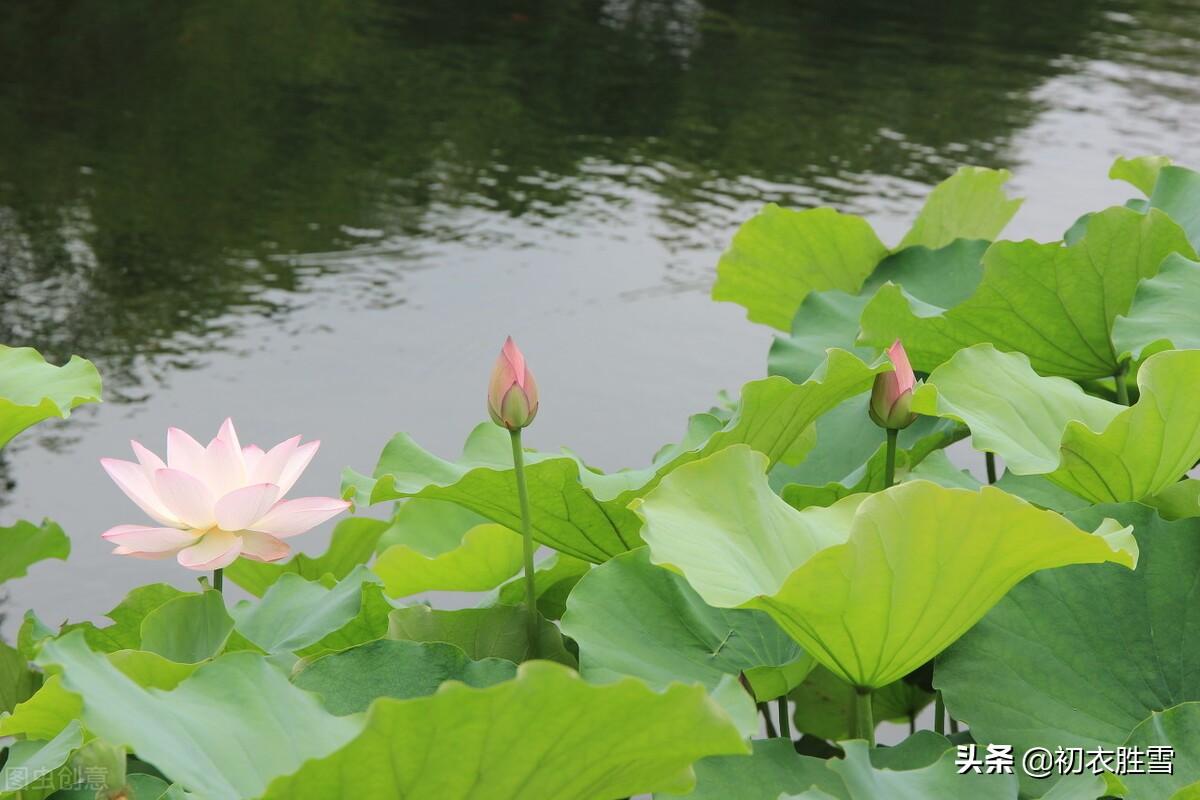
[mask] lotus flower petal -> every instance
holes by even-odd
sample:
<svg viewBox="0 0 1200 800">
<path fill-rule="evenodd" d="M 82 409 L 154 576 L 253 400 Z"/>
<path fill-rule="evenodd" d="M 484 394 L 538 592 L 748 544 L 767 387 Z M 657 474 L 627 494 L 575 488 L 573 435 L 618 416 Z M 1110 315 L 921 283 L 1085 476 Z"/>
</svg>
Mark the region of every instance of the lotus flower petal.
<svg viewBox="0 0 1200 800">
<path fill-rule="evenodd" d="M 182 530 L 171 527 L 155 527 L 135 525 L 119 525 L 101 534 L 103 539 L 129 551 L 172 554 L 181 548 L 196 543 L 198 536 L 196 532 Z"/>
<path fill-rule="evenodd" d="M 183 430 L 176 428 L 169 428 L 167 436 L 167 458 L 166 463 L 168 467 L 197 475 L 202 474 L 205 463 L 205 448 L 198 442 Z"/>
<path fill-rule="evenodd" d="M 243 531 L 240 535 L 242 546 L 241 555 L 254 560 L 266 562 L 277 561 L 287 557 L 291 548 L 284 542 L 275 537 L 265 533 L 250 531 Z"/>
<path fill-rule="evenodd" d="M 234 532 L 249 528 L 269 511 L 281 495 L 280 487 L 270 483 L 263 483 L 244 487 L 230 492 L 221 497 L 215 504 L 214 511 L 218 527 L 226 531 Z"/>
<path fill-rule="evenodd" d="M 237 534 L 220 530 L 211 530 L 197 543 L 178 552 L 177 559 L 179 564 L 190 569 L 206 571 L 223 568 L 233 562 L 242 552 L 242 539 Z"/>
<path fill-rule="evenodd" d="M 212 494 L 207 486 L 193 475 L 179 469 L 168 468 L 156 471 L 154 485 L 162 502 L 173 515 L 189 527 L 203 530 L 213 526 L 215 522 Z"/>
<path fill-rule="evenodd" d="M 348 508 L 349 502 L 325 497 L 307 497 L 280 502 L 260 520 L 252 526 L 252 530 L 271 534 L 277 537 L 284 538 L 303 533 Z"/>
<path fill-rule="evenodd" d="M 149 478 L 152 478 L 154 472 L 167 466 L 160 457 L 136 441 L 131 440 L 130 444 L 140 464 L 146 471 Z"/>
<path fill-rule="evenodd" d="M 293 485 L 307 467 L 321 445 L 318 439 L 296 448 L 284 466 L 276 482 L 280 487 L 281 493 L 286 493 Z"/>
<path fill-rule="evenodd" d="M 253 478 L 260 462 L 265 454 L 263 450 L 256 445 L 249 445 L 244 447 L 242 451 L 245 468 L 247 476 Z"/>
<path fill-rule="evenodd" d="M 158 494 L 149 477 L 141 465 L 116 459 L 105 458 L 101 460 L 102 466 L 117 485 L 127 496 L 153 519 L 163 525 L 178 526 L 179 521 L 159 498 Z"/>
<path fill-rule="evenodd" d="M 294 436 L 263 453 L 257 458 L 254 469 L 250 474 L 250 480 L 257 483 L 268 482 L 280 485 L 280 477 L 297 449 L 301 440 L 301 436 Z"/>
</svg>

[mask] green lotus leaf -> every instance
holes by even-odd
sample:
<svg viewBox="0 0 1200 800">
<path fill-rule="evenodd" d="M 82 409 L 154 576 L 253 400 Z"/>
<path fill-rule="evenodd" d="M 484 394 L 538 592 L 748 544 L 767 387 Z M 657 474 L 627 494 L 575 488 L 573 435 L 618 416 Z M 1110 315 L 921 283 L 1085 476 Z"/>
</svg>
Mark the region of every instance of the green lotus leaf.
<svg viewBox="0 0 1200 800">
<path fill-rule="evenodd" d="M 1200 246 L 1200 174 L 1192 170 L 1174 166 L 1164 165 L 1159 170 L 1149 201 L 1150 208 L 1160 209 L 1167 214 L 1183 228 L 1194 247 Z"/>
<path fill-rule="evenodd" d="M 1008 198 L 1002 186 L 1012 177 L 1010 171 L 973 167 L 960 167 L 954 174 L 933 189 L 913 225 L 897 247 L 901 249 L 918 245 L 934 249 L 943 247 L 958 239 L 993 240 L 1001 232 L 1018 210 L 1024 200 Z"/>
<path fill-rule="evenodd" d="M 84 698 L 82 720 L 87 729 L 110 743 L 127 745 L 143 758 L 199 796 L 216 800 L 237 800 L 261 796 L 272 778 L 294 772 L 307 760 L 326 756 L 342 747 L 359 732 L 362 722 L 327 714 L 314 697 L 292 686 L 282 673 L 257 654 L 231 653 L 202 666 L 171 691 L 143 688 L 124 675 L 104 657 L 90 651 L 81 632 L 45 643 L 38 663 L 61 667 L 64 686 Z"/>
<path fill-rule="evenodd" d="M 381 553 L 394 545 L 406 545 L 428 557 L 435 557 L 459 547 L 466 532 L 480 525 L 488 523 L 488 519 L 464 507 L 448 502 L 418 498 L 411 498 L 397 503 L 390 527 L 377 543 L 376 554 Z M 502 462 L 499 466 L 507 466 L 507 462 Z M 480 426 L 477 430 L 487 430 Z"/>
<path fill-rule="evenodd" d="M 372 569 L 383 580 L 386 593 L 391 597 L 398 598 L 432 590 L 445 590 L 475 592 L 493 589 L 522 569 L 523 545 L 521 536 L 502 525 L 485 523 L 466 532 L 459 547 L 431 558 L 406 544 L 394 545 L 381 553 Z"/>
<path fill-rule="evenodd" d="M 143 621 L 152 611 L 173 600 L 190 594 L 167 584 L 157 583 L 135 588 L 114 608 L 105 614 L 114 624 L 100 628 L 89 622 L 68 624 L 61 627 L 60 636 L 75 630 L 82 630 L 91 649 L 109 653 L 125 649 L 139 649 L 142 635 L 141 628 Z"/>
<path fill-rule="evenodd" d="M 294 574 L 311 581 L 324 581 L 332 583 L 342 580 L 357 566 L 369 561 L 383 535 L 390 530 L 390 522 L 374 519 L 357 517 L 343 520 L 335 526 L 328 549 L 317 558 L 300 552 L 285 563 L 261 562 L 242 558 L 225 568 L 225 576 L 254 596 L 260 597 L 284 574 Z"/>
<path fill-rule="evenodd" d="M 912 399 L 915 411 L 961 420 L 970 427 L 975 447 L 1002 455 L 1008 471 L 1023 475 L 1044 474 L 1054 483 L 1092 502 L 1122 502 L 1154 495 L 1176 482 L 1200 457 L 1200 407 L 1194 401 L 1195 388 L 1200 385 L 1200 350 L 1166 351 L 1149 357 L 1138 372 L 1139 401 L 1129 408 L 1090 396 L 1068 380 L 1038 376 L 1022 354 L 1001 352 L 986 344 L 964 349 L 933 373 Z"/>
<path fill-rule="evenodd" d="M 674 681 L 697 682 L 712 691 L 725 676 L 735 676 L 757 667 L 782 667 L 802 659 L 796 678 L 802 679 L 814 664 L 769 616 L 760 611 L 714 608 L 706 604 L 680 575 L 652 565 L 644 547 L 600 564 L 581 580 L 569 597 L 561 629 L 580 646 L 580 670 L 586 679 L 605 683 L 632 675 L 659 689 Z M 791 687 L 771 696 L 759 696 L 757 700 L 769 700 Z"/>
<path fill-rule="evenodd" d="M 315 643 L 296 651 L 296 655 L 309 659 L 340 651 L 384 637 L 387 633 L 389 625 L 389 615 L 395 608 L 385 597 L 382 586 L 378 583 L 366 581 L 362 583 L 358 613 L 343 625 L 326 634 Z"/>
<path fill-rule="evenodd" d="M 1146 504 L 1155 507 L 1164 519 L 1174 520 L 1200 516 L 1200 480 L 1189 478 L 1170 485 L 1165 489 L 1156 494 L 1141 501 Z"/>
<path fill-rule="evenodd" d="M 95 367 L 87 360 L 74 356 L 64 366 L 56 367 L 46 362 L 36 350 L 26 347 L 17 348 L 0 345 L 0 447 L 4 446 L 23 430 L 50 417 L 67 418 L 73 408 L 86 403 L 101 402 L 101 379 Z"/>
<path fill-rule="evenodd" d="M 575 585 L 592 567 L 592 563 L 560 553 L 553 553 L 536 564 L 534 577 L 536 601 L 539 613 L 548 620 L 559 620 L 565 612 L 567 599 Z M 525 596 L 524 575 L 518 575 L 489 596 L 481 605 L 501 604 L 514 606 L 523 603 Z"/>
<path fill-rule="evenodd" d="M 967 635 L 937 659 L 934 680 L 953 716 L 969 725 L 976 741 L 1012 744 L 1018 754 L 1032 747 L 1119 747 L 1155 712 L 1200 699 L 1200 623 L 1194 611 L 1200 600 L 1200 547 L 1200 518 L 1168 523 L 1147 506 L 1129 504 L 1092 507 L 1069 516 L 1085 528 L 1108 516 L 1133 526 L 1141 554 L 1134 572 L 1112 565 L 1066 567 L 1032 575 L 992 609 Z"/>
<path fill-rule="evenodd" d="M 835 290 L 809 293 L 793 318 L 790 336 L 775 338 L 768 357 L 768 372 L 772 375 L 781 375 L 797 382 L 805 381 L 823 362 L 830 347 L 836 347 L 853 352 L 865 360 L 874 357 L 877 349 L 856 346 L 860 330 L 859 321 L 863 310 L 878 288 L 888 282 L 901 285 L 907 293 L 917 300 L 943 307 L 949 307 L 965 300 L 975 289 L 982 275 L 981 258 L 989 243 L 985 241 L 959 239 L 939 249 L 913 246 L 885 258 L 865 282 L 858 295 Z"/>
<path fill-rule="evenodd" d="M 363 584 L 377 582 L 378 578 L 361 565 L 331 589 L 318 582 L 308 581 L 296 574 L 284 574 L 272 585 L 258 602 L 243 601 L 233 608 L 233 615 L 238 633 L 268 653 L 293 653 L 301 651 L 348 624 L 358 616 L 362 604 Z"/>
<path fill-rule="evenodd" d="M 387 637 L 396 640 L 422 642 L 445 642 L 459 647 L 473 660 L 497 658 L 519 663 L 530 657 L 524 608 L 507 606 L 447 611 L 435 610 L 424 605 L 394 610 L 391 614 Z M 539 618 L 538 658 L 559 662 L 572 667 L 576 666 L 576 660 L 566 649 L 559 629 L 552 623 Z"/>
<path fill-rule="evenodd" d="M 788 697 L 796 704 L 793 719 L 795 730 L 834 741 L 850 738 L 851 733 L 850 724 L 855 702 L 855 688 L 823 667 L 818 666 L 805 681 L 790 692 Z M 877 725 L 883 722 L 894 722 L 906 724 L 934 700 L 934 695 L 914 684 L 901 679 L 879 689 L 872 693 L 873 717 Z"/>
<path fill-rule="evenodd" d="M 1119 777 L 1127 792 L 1123 795 L 1126 800 L 1157 800 L 1164 797 L 1174 797 L 1200 779 L 1200 702 L 1186 702 L 1153 714 L 1135 728 L 1123 746 L 1128 749 L 1138 749 L 1143 755 L 1151 748 L 1170 748 L 1170 758 L 1156 758 L 1158 771 L 1150 775 L 1146 761 L 1141 764 L 1142 770 L 1129 772 Z M 1164 762 L 1170 762 L 1172 772 L 1168 775 L 1161 771 Z"/>
<path fill-rule="evenodd" d="M 1017 781 L 1014 775 L 959 774 L 955 762 L 955 751 L 947 739 L 927 731 L 922 731 L 895 748 L 869 749 L 863 741 L 842 742 L 845 758 L 819 759 L 797 755 L 790 743 L 782 740 L 755 741 L 751 757 L 721 756 L 706 759 L 696 765 L 697 787 L 688 800 L 783 800 L 787 798 L 833 798 L 839 800 L 928 800 L 935 798 L 969 798 L 981 800 L 1017 800 Z"/>
<path fill-rule="evenodd" d="M 1078 379 L 1110 377 L 1118 371 L 1121 358 L 1110 338 L 1116 317 L 1128 311 L 1140 280 L 1154 276 L 1164 258 L 1173 253 L 1196 257 L 1182 229 L 1163 212 L 1151 209 L 1146 215 L 1119 206 L 1090 216 L 1085 237 L 1075 243 L 995 242 L 984 255 L 984 276 L 973 296 L 949 309 L 924 303 L 914 306 L 898 286 L 883 286 L 862 313 L 860 342 L 882 348 L 898 338 L 903 341 L 915 370 L 931 371 L 959 350 L 981 342 L 992 342 L 999 350 L 1025 352 L 1039 373 Z"/>
<path fill-rule="evenodd" d="M 11 712 L 19 704 L 29 699 L 40 686 L 40 676 L 32 670 L 24 654 L 20 651 L 0 641 L 0 712 Z"/>
<path fill-rule="evenodd" d="M 912 481 L 872 495 L 852 495 L 826 508 L 814 507 L 799 512 L 772 493 L 763 474 L 765 458 L 744 447 L 732 447 L 669 475 L 636 509 L 643 519 L 652 561 L 679 570 L 708 605 L 765 609 L 812 656 L 843 680 L 860 687 L 881 688 L 911 672 L 955 641 L 1016 583 L 1037 570 L 1070 564 L 1114 561 L 1131 567 L 1137 556 L 1127 529 L 1106 522 L 1094 536 L 1081 531 L 1065 519 L 991 487 L 975 491 L 947 489 L 925 481 Z"/>
<path fill-rule="evenodd" d="M 408 641 L 378 640 L 320 658 L 304 666 L 292 678 L 294 685 L 319 695 L 326 709 L 339 716 L 364 711 L 379 697 L 402 699 L 432 695 L 446 681 L 455 680 L 480 689 L 514 678 L 517 668 L 514 662 L 495 658 L 472 661 L 459 647 L 441 642 L 421 643 Z"/>
<path fill-rule="evenodd" d="M 66 560 L 70 552 L 70 540 L 59 525 L 45 519 L 40 526 L 27 521 L 19 521 L 12 526 L 0 527 L 0 582 L 9 580 L 26 575 L 29 567 L 46 559 Z"/>
<path fill-rule="evenodd" d="M 1109 177 L 1115 180 L 1121 180 L 1131 184 L 1148 197 L 1152 194 L 1162 168 L 1171 164 L 1171 160 L 1164 156 L 1142 156 L 1132 158 L 1118 157 L 1110 168 Z"/>
<path fill-rule="evenodd" d="M 692 425 L 684 445 L 663 449 L 649 468 L 604 474 L 586 467 L 574 456 L 529 452 L 527 472 L 534 538 L 568 555 L 597 563 L 641 545 L 638 519 L 626 508 L 631 501 L 649 491 L 670 471 L 733 444 L 745 444 L 767 455 L 771 463 L 800 461 L 812 443 L 811 422 L 840 403 L 870 388 L 875 374 L 888 368 L 883 365 L 869 366 L 848 352 L 833 349 L 822 368 L 802 385 L 778 377 L 747 383 L 735 414 L 718 430 Z M 475 428 L 459 462 L 444 461 L 420 449 L 405 435 L 396 436 L 386 447 L 372 479 L 350 474 L 343 483 L 347 497 L 366 491 L 372 503 L 412 496 L 454 502 L 513 530 L 520 530 L 520 517 L 508 433 L 493 425 L 485 424 Z"/>
<path fill-rule="evenodd" d="M 1200 308 L 1200 263 L 1188 259 L 1178 254 L 1172 254 L 1165 259 L 1156 275 L 1140 283 L 1128 312 L 1116 319 L 1113 330 L 1113 340 L 1117 351 L 1122 357 L 1131 355 L 1136 361 L 1163 349 L 1200 349 L 1200 322 L 1195 309 Z"/>
<path fill-rule="evenodd" d="M 693 782 L 691 764 L 704 756 L 748 751 L 739 733 L 699 686 L 674 685 L 659 693 L 632 679 L 613 684 L 591 685 L 563 666 L 535 660 L 520 667 L 516 679 L 481 689 L 450 682 L 433 696 L 407 700 L 380 699 L 371 707 L 363 733 L 334 755 L 305 764 L 296 774 L 276 780 L 262 800 L 335 800 L 339 798 L 425 797 L 454 800 L 484 796 L 492 800 L 539 798 L 607 799 L 670 789 L 684 792 Z"/>
<path fill-rule="evenodd" d="M 50 741 L 23 740 L 13 743 L 9 748 L 3 769 L 0 773 L 0 793 L 18 792 L 37 783 L 68 762 L 72 753 L 81 746 L 83 739 L 82 731 L 78 722 L 73 721 Z"/>
<path fill-rule="evenodd" d="M 226 610 L 224 597 L 220 592 L 209 590 L 199 594 L 190 594 L 175 598 L 150 611 L 141 623 L 140 649 L 158 654 L 171 661 L 182 663 L 196 663 L 214 657 L 223 649 L 234 627 L 234 621 Z"/>
<path fill-rule="evenodd" d="M 729 249 L 721 257 L 712 294 L 714 300 L 727 300 L 746 306 L 748 319 L 786 331 L 809 292 L 833 290 L 856 294 L 888 251 L 865 220 L 826 208 L 792 211 L 770 204 L 739 228 Z M 1008 199 L 1001 188 L 1009 177 L 1008 171 L 963 167 L 932 191 L 913 226 L 896 249 L 901 250 L 916 246 L 937 250 L 958 239 L 993 239 L 1009 221 L 1022 201 Z"/>
<path fill-rule="evenodd" d="M 717 266 L 717 277 L 712 290 L 713 300 L 735 302 L 745 307 L 750 320 L 786 330 L 808 292 L 833 289 L 854 293 L 888 251 L 865 219 L 826 208 L 797 211 L 782 208 L 772 203 L 741 225 Z"/>
</svg>

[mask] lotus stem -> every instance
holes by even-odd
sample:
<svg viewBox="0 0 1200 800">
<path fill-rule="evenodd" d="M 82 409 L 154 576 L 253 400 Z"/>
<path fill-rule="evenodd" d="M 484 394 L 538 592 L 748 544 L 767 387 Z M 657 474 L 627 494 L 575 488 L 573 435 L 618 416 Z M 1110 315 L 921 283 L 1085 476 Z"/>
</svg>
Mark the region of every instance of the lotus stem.
<svg viewBox="0 0 1200 800">
<path fill-rule="evenodd" d="M 757 704 L 757 706 L 763 717 L 766 731 L 768 738 L 778 738 L 778 733 L 770 714 L 768 703 L 762 702 Z"/>
<path fill-rule="evenodd" d="M 792 737 L 787 695 L 783 694 L 777 700 L 777 707 L 779 722 L 779 732 L 781 738 L 791 739 Z"/>
<path fill-rule="evenodd" d="M 894 483 L 896 454 L 899 429 L 888 428 L 886 431 L 886 453 L 884 483 L 884 488 L 890 488 Z"/>
<path fill-rule="evenodd" d="M 219 568 L 213 571 L 213 579 L 212 584 L 214 589 L 218 592 L 223 593 L 223 568 Z"/>
<path fill-rule="evenodd" d="M 1126 381 L 1126 377 L 1129 366 L 1129 361 L 1122 361 L 1115 374 L 1114 373 L 1117 402 L 1128 407 L 1129 403 L 1128 388 Z"/>
<path fill-rule="evenodd" d="M 867 687 L 855 687 L 853 727 L 851 733 L 852 738 L 866 740 L 869 747 L 874 747 L 875 743 L 874 731 L 875 727 L 872 706 L 872 690 Z"/>
<path fill-rule="evenodd" d="M 534 659 L 538 658 L 538 624 L 534 575 L 532 527 L 524 467 L 523 451 L 521 440 L 521 429 L 510 429 L 514 468 L 521 514 L 524 557 L 525 599 L 527 618 L 527 637 L 529 658 Z"/>
<path fill-rule="evenodd" d="M 935 732 L 940 735 L 945 735 L 945 707 L 943 697 L 939 690 L 935 696 L 934 725 Z"/>
<path fill-rule="evenodd" d="M 989 484 L 994 484 L 997 479 L 995 458 L 995 454 L 991 452 L 985 452 L 985 459 L 987 478 Z"/>
</svg>

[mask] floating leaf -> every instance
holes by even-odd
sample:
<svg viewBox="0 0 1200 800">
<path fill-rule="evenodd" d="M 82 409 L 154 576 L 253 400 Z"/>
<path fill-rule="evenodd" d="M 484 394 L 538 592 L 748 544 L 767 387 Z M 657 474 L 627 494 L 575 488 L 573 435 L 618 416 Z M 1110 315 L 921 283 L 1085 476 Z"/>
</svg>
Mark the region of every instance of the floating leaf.
<svg viewBox="0 0 1200 800">
<path fill-rule="evenodd" d="M 523 562 L 523 543 L 520 535 L 500 524 L 484 524 L 466 531 L 459 547 L 430 558 L 407 544 L 396 544 L 381 553 L 372 569 L 383 580 L 386 594 L 398 598 L 432 590 L 444 590 L 477 592 L 495 588 L 520 570 Z"/>
<path fill-rule="evenodd" d="M 712 691 L 725 676 L 735 676 L 757 667 L 780 667 L 804 659 L 796 678 L 802 679 L 813 663 L 768 615 L 758 611 L 719 609 L 707 605 L 679 575 L 651 564 L 644 547 L 597 566 L 574 588 L 562 623 L 564 633 L 576 641 L 580 649 L 580 670 L 588 680 L 605 682 L 633 675 L 660 689 L 673 681 L 698 682 Z M 757 699 L 770 700 L 779 693 Z"/>
<path fill-rule="evenodd" d="M 84 698 L 83 722 L 88 730 L 114 744 L 124 744 L 197 795 L 214 800 L 234 800 L 259 796 L 273 777 L 294 772 L 307 760 L 326 756 L 343 746 L 358 733 L 362 723 L 328 714 L 312 696 L 292 686 L 283 675 L 260 656 L 249 653 L 233 653 L 204 665 L 172 691 L 141 688 L 101 656 L 89 651 L 81 633 L 73 633 L 44 645 L 39 664 L 61 666 L 64 685 Z"/>
<path fill-rule="evenodd" d="M 300 651 L 350 623 L 359 613 L 362 601 L 362 584 L 379 580 L 363 566 L 358 566 L 332 589 L 290 573 L 280 577 L 257 603 L 244 602 L 232 609 L 237 631 L 247 639 L 268 653 L 283 653 Z"/>
<path fill-rule="evenodd" d="M 1002 455 L 1008 471 L 1018 474 L 1045 474 L 1052 482 L 1092 502 L 1123 502 L 1156 494 L 1177 481 L 1200 457 L 1200 408 L 1193 399 L 1200 382 L 1200 350 L 1164 351 L 1148 358 L 1138 372 L 1139 401 L 1129 408 L 1089 396 L 1068 380 L 1039 377 L 1022 354 L 999 352 L 987 344 L 964 349 L 932 373 L 913 398 L 914 411 L 959 419 L 970 427 L 975 447 Z"/>
<path fill-rule="evenodd" d="M 0 447 L 4 446 L 16 435 L 27 428 L 50 417 L 67 418 L 73 408 L 86 403 L 99 402 L 101 395 L 101 382 L 99 374 L 90 362 L 75 355 L 65 365 L 58 367 L 48 364 L 36 350 L 26 347 L 16 348 L 0 345 Z"/>
<path fill-rule="evenodd" d="M 589 684 L 561 665 L 537 661 L 522 665 L 515 679 L 481 690 L 452 682 L 432 696 L 409 700 L 380 699 L 371 707 L 363 733 L 332 756 L 305 764 L 295 775 L 275 780 L 263 800 L 306 800 L 310 798 L 429 797 L 441 800 L 465 800 L 485 793 L 489 800 L 548 798 L 599 800 L 665 790 L 685 791 L 694 781 L 690 765 L 704 756 L 748 751 L 739 734 L 699 686 L 674 685 L 657 693 L 635 679 L 601 686 Z"/>
<path fill-rule="evenodd" d="M 1089 217 L 1086 235 L 1072 246 L 1031 242 L 995 242 L 984 255 L 984 276 L 973 296 L 948 310 L 922 303 L 916 308 L 897 286 L 883 286 L 861 314 L 862 342 L 882 348 L 901 338 L 916 370 L 931 371 L 963 347 L 991 341 L 999 350 L 1025 352 L 1039 373 L 1081 379 L 1113 376 L 1120 366 L 1119 355 L 1110 338 L 1116 316 L 1127 313 L 1140 280 L 1155 275 L 1164 258 L 1175 252 L 1195 259 L 1195 254 L 1182 229 L 1165 214 L 1154 209 L 1143 215 L 1126 208 L 1112 208 Z"/>
<path fill-rule="evenodd" d="M 498 658 L 521 663 L 530 657 L 526 628 L 525 609 L 516 607 L 496 606 L 487 608 L 440 611 L 421 606 L 393 610 L 387 635 L 390 639 L 421 642 L 445 642 L 459 647 L 472 659 Z M 577 661 L 565 648 L 558 627 L 543 619 L 539 619 L 538 657 L 575 667 Z"/>
<path fill-rule="evenodd" d="M 678 569 L 709 605 L 765 609 L 803 648 L 837 676 L 856 686 L 881 688 L 916 669 L 961 636 L 1012 586 L 1036 570 L 1076 563 L 1134 563 L 1129 532 L 1107 522 L 1095 536 L 1084 533 L 1059 516 L 987 486 L 978 492 L 948 489 L 923 481 L 908 482 L 873 495 L 854 495 L 825 508 L 794 509 L 771 492 L 763 474 L 764 458 L 745 447 L 732 447 L 673 473 L 638 506 L 653 561 Z"/>
<path fill-rule="evenodd" d="M 225 568 L 225 576 L 256 597 L 260 597 L 284 574 L 294 574 L 311 581 L 319 581 L 328 577 L 334 582 L 342 580 L 357 566 L 370 560 L 380 539 L 390 528 L 390 522 L 362 517 L 342 520 L 334 529 L 328 550 L 316 558 L 300 552 L 285 563 L 261 562 L 242 558 Z"/>
<path fill-rule="evenodd" d="M 385 639 L 366 643 L 342 652 L 325 656 L 310 663 L 292 677 L 294 685 L 320 696 L 326 709 L 339 716 L 364 711 L 379 697 L 402 699 L 432 695 L 446 681 L 455 680 L 480 689 L 515 677 L 517 668 L 514 662 L 495 658 L 472 661 L 459 647 L 441 642 L 423 643 Z"/>
<path fill-rule="evenodd" d="M 199 594 L 190 594 L 172 599 L 151 611 L 141 623 L 140 649 L 156 653 L 171 661 L 182 663 L 196 663 L 213 657 L 222 650 L 234 627 L 234 622 L 226 610 L 224 597 L 220 592 L 209 590 Z"/>
<path fill-rule="evenodd" d="M 1116 319 L 1113 330 L 1113 339 L 1117 352 L 1122 356 L 1131 355 L 1136 361 L 1162 349 L 1200 349 L 1200 319 L 1197 314 L 1200 303 L 1200 263 L 1188 259 L 1178 254 L 1172 254 L 1164 260 L 1157 275 L 1142 282 L 1138 288 L 1128 312 Z"/>
<path fill-rule="evenodd" d="M 29 567 L 36 563 L 50 558 L 66 560 L 70 552 L 70 540 L 59 525 L 45 519 L 40 526 L 27 521 L 20 521 L 11 526 L 0 527 L 0 582 L 6 581 L 26 575 Z"/>
<path fill-rule="evenodd" d="M 745 385 L 737 411 L 724 426 L 700 442 L 688 440 L 689 447 L 666 448 L 649 469 L 603 474 L 587 468 L 574 457 L 530 452 L 527 469 L 533 533 L 537 540 L 572 556 L 597 563 L 641 545 L 638 519 L 627 509 L 629 502 L 651 490 L 662 477 L 678 467 L 736 443 L 746 444 L 768 456 L 770 463 L 799 461 L 813 443 L 809 425 L 817 418 L 846 399 L 869 389 L 876 373 L 885 370 L 884 365 L 868 366 L 850 353 L 832 349 L 822 369 L 800 386 L 777 376 Z M 499 454 L 509 446 L 507 433 L 487 423 L 473 431 L 460 462 L 446 462 L 422 450 L 405 435 L 395 437 L 385 449 L 375 472 L 375 481 L 351 474 L 346 480 L 347 495 L 367 490 L 372 503 L 412 496 L 454 502 L 511 529 L 520 529 L 520 514 L 513 471 L 507 467 L 512 457 Z"/>
<path fill-rule="evenodd" d="M 1070 515 L 1079 525 L 1090 526 L 1107 516 L 1133 526 L 1141 554 L 1134 572 L 1113 565 L 1072 566 L 1036 574 L 1019 585 L 937 661 L 934 680 L 953 716 L 969 725 L 976 741 L 1013 744 L 1018 754 L 1032 747 L 1118 747 L 1154 712 L 1200 698 L 1200 620 L 1194 612 L 1200 601 L 1200 547 L 1200 520 L 1165 522 L 1146 506 L 1131 504 L 1090 508 Z"/>
</svg>

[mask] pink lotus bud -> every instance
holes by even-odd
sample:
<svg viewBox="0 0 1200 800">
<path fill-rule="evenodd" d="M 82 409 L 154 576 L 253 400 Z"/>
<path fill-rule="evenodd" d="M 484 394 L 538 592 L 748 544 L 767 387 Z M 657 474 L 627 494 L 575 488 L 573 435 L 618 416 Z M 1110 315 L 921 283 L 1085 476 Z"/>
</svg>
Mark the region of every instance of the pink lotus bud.
<svg viewBox="0 0 1200 800">
<path fill-rule="evenodd" d="M 876 375 L 869 406 L 869 415 L 874 422 L 881 427 L 889 429 L 903 429 L 912 424 L 917 415 L 911 411 L 911 401 L 916 382 L 915 376 L 906 353 L 899 339 L 886 351 L 894 370 Z"/>
<path fill-rule="evenodd" d="M 491 418 L 496 424 L 511 430 L 517 430 L 526 427 L 533 421 L 538 409 L 538 390 L 533 374 L 526 366 L 524 357 L 511 338 L 508 336 L 495 365 L 491 377 L 488 394 L 488 407 Z"/>
</svg>

